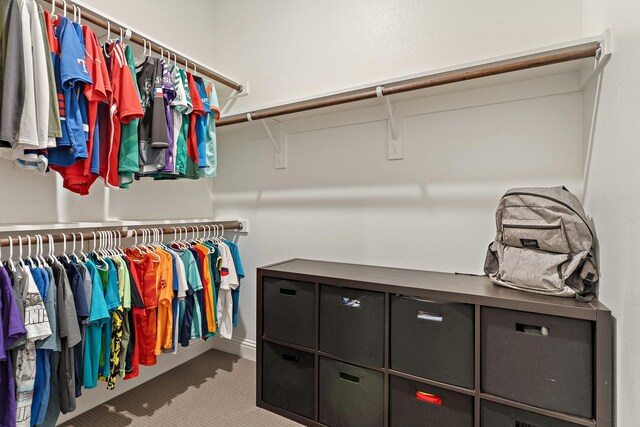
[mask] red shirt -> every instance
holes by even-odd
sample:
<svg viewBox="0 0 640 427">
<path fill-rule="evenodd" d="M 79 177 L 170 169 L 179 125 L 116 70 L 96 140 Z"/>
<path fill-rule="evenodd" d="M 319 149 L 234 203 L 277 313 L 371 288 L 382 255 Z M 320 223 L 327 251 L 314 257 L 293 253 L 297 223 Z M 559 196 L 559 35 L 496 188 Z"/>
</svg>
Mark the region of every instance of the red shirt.
<svg viewBox="0 0 640 427">
<path fill-rule="evenodd" d="M 126 60 L 122 43 L 116 42 L 109 46 L 112 95 L 109 104 L 109 118 L 108 141 L 101 140 L 100 149 L 100 176 L 103 177 L 107 186 L 119 188 L 118 163 L 122 123 L 129 123 L 131 119 L 142 118 L 144 114 L 131 73 Z"/>
<path fill-rule="evenodd" d="M 187 77 L 189 89 L 191 95 L 193 108 L 193 112 L 189 115 L 190 119 L 187 143 L 188 155 L 194 162 L 197 166 L 199 160 L 196 133 L 195 129 L 196 121 L 196 116 L 203 116 L 206 114 L 203 103 L 199 94 L 199 92 L 192 74 L 187 72 Z"/>
</svg>

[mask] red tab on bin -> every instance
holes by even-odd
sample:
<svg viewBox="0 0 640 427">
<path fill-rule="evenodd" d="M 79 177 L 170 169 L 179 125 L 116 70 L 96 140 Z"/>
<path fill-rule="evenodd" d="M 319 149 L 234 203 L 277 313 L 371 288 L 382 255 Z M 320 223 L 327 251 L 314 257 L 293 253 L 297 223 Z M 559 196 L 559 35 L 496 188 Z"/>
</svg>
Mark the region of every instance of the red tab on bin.
<svg viewBox="0 0 640 427">
<path fill-rule="evenodd" d="M 418 391 L 417 393 L 416 391 L 416 399 L 437 405 L 441 405 L 443 400 L 439 397 L 432 394 L 427 393 Z"/>
</svg>

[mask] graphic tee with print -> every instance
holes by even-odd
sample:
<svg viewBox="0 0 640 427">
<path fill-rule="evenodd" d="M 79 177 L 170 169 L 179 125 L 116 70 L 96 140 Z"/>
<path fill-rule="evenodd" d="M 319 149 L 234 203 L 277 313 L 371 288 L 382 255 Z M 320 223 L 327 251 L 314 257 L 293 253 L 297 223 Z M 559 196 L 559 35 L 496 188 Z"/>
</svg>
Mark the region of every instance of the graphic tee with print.
<svg viewBox="0 0 640 427">
<path fill-rule="evenodd" d="M 136 68 L 137 79 L 144 115 L 140 121 L 138 129 L 139 143 L 139 175 L 155 175 L 166 166 L 166 151 L 169 146 L 168 132 L 163 84 L 163 68 L 161 60 L 147 56 L 144 62 Z"/>
<path fill-rule="evenodd" d="M 36 373 L 36 352 L 35 343 L 49 336 L 51 332 L 47 314 L 42 299 L 30 270 L 27 266 L 20 266 L 15 280 L 22 281 L 24 309 L 24 323 L 27 340 L 23 348 L 17 351 L 15 366 L 16 402 L 16 427 L 30 427 L 34 384 Z"/>
</svg>

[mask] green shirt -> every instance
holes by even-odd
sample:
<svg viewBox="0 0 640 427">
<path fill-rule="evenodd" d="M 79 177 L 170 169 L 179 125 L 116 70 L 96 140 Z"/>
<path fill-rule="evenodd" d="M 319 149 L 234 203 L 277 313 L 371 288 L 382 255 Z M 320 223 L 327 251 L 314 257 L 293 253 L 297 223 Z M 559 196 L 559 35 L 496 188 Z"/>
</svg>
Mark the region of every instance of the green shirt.
<svg viewBox="0 0 640 427">
<path fill-rule="evenodd" d="M 128 123 L 123 123 L 121 127 L 121 132 L 119 158 L 119 166 L 120 188 L 128 188 L 134 179 L 134 173 L 139 172 L 139 158 L 138 135 L 138 129 L 139 119 L 135 118 Z M 140 99 L 138 85 L 136 79 L 135 62 L 131 48 L 128 44 L 125 48 L 125 53 L 127 64 L 132 75 L 135 87 L 138 94 L 138 99 Z"/>
</svg>

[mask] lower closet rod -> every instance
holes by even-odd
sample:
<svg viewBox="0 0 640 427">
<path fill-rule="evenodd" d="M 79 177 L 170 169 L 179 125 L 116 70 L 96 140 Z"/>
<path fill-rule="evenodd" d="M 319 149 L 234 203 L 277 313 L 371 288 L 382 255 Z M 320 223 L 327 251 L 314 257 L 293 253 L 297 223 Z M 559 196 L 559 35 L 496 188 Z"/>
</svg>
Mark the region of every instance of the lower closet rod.
<svg viewBox="0 0 640 427">
<path fill-rule="evenodd" d="M 240 222 L 227 224 L 223 223 L 199 223 L 191 225 L 187 225 L 179 224 L 175 227 L 167 228 L 151 227 L 147 227 L 139 229 L 131 229 L 125 230 L 122 237 L 125 238 L 133 237 L 135 233 L 142 236 L 142 230 L 161 230 L 163 235 L 172 234 L 176 234 L 181 230 L 187 229 L 190 232 L 196 229 L 200 232 L 202 226 L 222 226 L 225 231 L 230 230 L 241 231 L 244 225 Z M 78 238 L 82 235 L 83 240 L 93 240 L 101 237 L 94 232 L 90 232 L 62 234 L 53 234 L 53 243 L 61 243 L 67 241 L 71 241 L 74 237 Z M 24 244 L 29 244 L 29 238 L 22 234 L 21 236 L 11 237 L 12 243 L 8 237 L 0 238 L 0 247 L 8 247 L 11 245 L 19 244 L 19 240 Z M 40 234 L 43 239 L 43 243 L 49 243 L 48 235 L 36 232 L 31 233 L 32 238 L 30 242 L 34 242 L 33 236 Z M 118 231 L 117 227 L 116 229 L 107 229 L 99 231 Z"/>
</svg>

